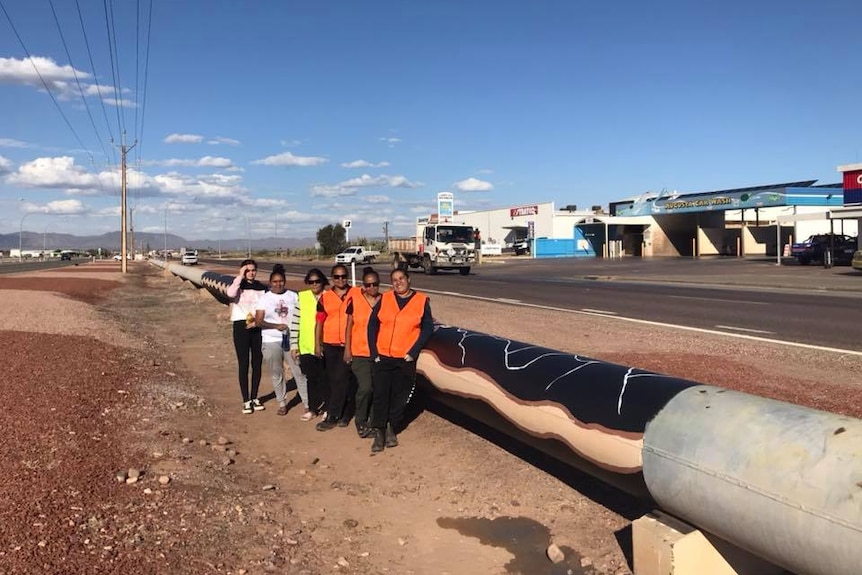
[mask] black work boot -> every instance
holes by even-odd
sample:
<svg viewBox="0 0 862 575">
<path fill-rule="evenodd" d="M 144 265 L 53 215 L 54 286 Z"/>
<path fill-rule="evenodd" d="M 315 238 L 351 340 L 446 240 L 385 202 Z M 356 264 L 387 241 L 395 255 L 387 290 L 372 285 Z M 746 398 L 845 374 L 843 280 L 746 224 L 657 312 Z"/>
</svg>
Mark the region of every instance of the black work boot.
<svg viewBox="0 0 862 575">
<path fill-rule="evenodd" d="M 316 424 L 316 429 L 319 431 L 327 431 L 333 429 L 337 425 L 337 420 L 328 418 Z"/>
<path fill-rule="evenodd" d="M 373 443 L 371 448 L 371 452 L 374 453 L 383 452 L 385 445 L 385 434 L 384 429 L 380 428 L 373 428 L 374 438 Z"/>
<path fill-rule="evenodd" d="M 385 430 L 385 447 L 390 448 L 398 446 L 398 442 L 397 437 L 393 429 L 391 424 L 388 424 Z"/>
</svg>

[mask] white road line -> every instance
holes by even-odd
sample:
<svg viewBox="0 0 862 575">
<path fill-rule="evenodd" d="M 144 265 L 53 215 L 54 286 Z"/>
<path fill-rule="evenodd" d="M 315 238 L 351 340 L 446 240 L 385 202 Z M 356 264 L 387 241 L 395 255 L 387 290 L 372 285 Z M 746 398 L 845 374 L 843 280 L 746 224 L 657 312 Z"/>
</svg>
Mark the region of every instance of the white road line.
<svg viewBox="0 0 862 575">
<path fill-rule="evenodd" d="M 745 332 L 752 333 L 769 334 L 773 334 L 776 332 L 755 329 L 732 326 L 722 325 L 717 325 L 714 327 L 721 329 L 725 329 Z"/>
<path fill-rule="evenodd" d="M 691 296 L 669 295 L 668 298 L 687 299 L 706 301 L 713 302 L 736 303 L 751 305 L 768 305 L 768 302 L 761 302 L 745 300 L 737 300 Z"/>
<path fill-rule="evenodd" d="M 716 330 L 627 317 L 619 315 L 615 316 L 552 306 L 523 302 L 514 305 L 539 309 L 599 317 L 644 325 L 671 328 L 700 333 L 774 344 L 819 351 L 823 351 L 862 357 L 862 351 L 844 349 L 769 338 L 739 333 L 731 333 Z M 422 289 L 423 292 L 460 297 L 495 303 L 501 303 L 498 299 L 494 298 L 426 289 Z"/>
<path fill-rule="evenodd" d="M 522 303 L 521 300 L 516 299 L 504 298 L 496 298 L 496 302 L 497 301 L 504 303 L 514 304 L 518 304 Z"/>
<path fill-rule="evenodd" d="M 586 308 L 582 308 L 581 311 L 590 313 L 608 315 L 618 315 L 617 312 L 596 309 Z"/>
</svg>

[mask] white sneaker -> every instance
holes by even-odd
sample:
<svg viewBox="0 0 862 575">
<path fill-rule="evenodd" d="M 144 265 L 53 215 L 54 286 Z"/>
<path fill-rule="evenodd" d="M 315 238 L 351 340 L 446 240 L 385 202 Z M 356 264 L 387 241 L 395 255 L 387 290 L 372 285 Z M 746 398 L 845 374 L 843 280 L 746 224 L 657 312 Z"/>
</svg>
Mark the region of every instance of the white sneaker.
<svg viewBox="0 0 862 575">
<path fill-rule="evenodd" d="M 256 398 L 252 400 L 251 401 L 252 407 L 254 411 L 260 411 L 265 410 L 265 406 Z"/>
<path fill-rule="evenodd" d="M 242 413 L 245 414 L 252 414 L 254 410 L 253 407 L 251 400 L 243 403 Z"/>
</svg>

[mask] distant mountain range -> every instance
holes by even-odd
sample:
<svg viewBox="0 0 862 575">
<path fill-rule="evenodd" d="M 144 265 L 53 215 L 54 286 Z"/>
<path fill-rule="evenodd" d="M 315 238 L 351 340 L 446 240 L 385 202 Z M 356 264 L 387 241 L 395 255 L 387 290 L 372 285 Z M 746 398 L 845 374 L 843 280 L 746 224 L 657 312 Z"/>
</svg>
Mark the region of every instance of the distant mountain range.
<svg viewBox="0 0 862 575">
<path fill-rule="evenodd" d="M 100 235 L 84 236 L 56 233 L 42 233 L 25 231 L 21 234 L 22 248 L 26 250 L 45 249 L 49 250 L 60 249 L 86 250 L 100 248 L 111 251 L 119 251 L 121 247 L 121 235 L 119 231 Z M 219 240 L 188 240 L 175 234 L 167 234 L 167 245 L 169 250 L 177 250 L 181 247 L 217 251 L 221 245 L 222 251 L 247 251 L 249 242 L 243 238 L 231 238 Z M 260 250 L 310 248 L 314 247 L 315 238 L 251 238 L 251 251 Z M 165 247 L 165 234 L 137 232 L 134 235 L 134 242 L 138 250 L 159 250 Z M 0 250 L 7 251 L 19 248 L 19 233 L 0 234 Z"/>
</svg>

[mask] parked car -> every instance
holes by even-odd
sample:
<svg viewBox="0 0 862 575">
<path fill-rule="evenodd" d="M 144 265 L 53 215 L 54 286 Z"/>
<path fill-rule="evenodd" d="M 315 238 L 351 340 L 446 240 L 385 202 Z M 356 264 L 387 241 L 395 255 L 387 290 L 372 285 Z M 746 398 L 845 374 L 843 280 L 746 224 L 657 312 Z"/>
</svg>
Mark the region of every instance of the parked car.
<svg viewBox="0 0 862 575">
<path fill-rule="evenodd" d="M 857 243 L 857 238 L 841 234 L 830 234 L 816 234 L 811 236 L 803 242 L 793 243 L 791 247 L 791 255 L 802 265 L 806 265 L 814 261 L 822 262 L 831 245 L 832 260 L 835 265 L 845 265 L 849 264 L 856 249 Z"/>
<path fill-rule="evenodd" d="M 72 254 L 70 253 L 61 253 L 60 257 L 60 261 L 71 261 L 72 259 Z"/>
<path fill-rule="evenodd" d="M 182 265 L 198 265 L 198 257 L 196 252 L 188 251 L 183 253 L 181 260 Z"/>
<path fill-rule="evenodd" d="M 851 261 L 852 268 L 856 270 L 862 271 L 862 250 L 857 250 L 854 254 Z"/>
</svg>

